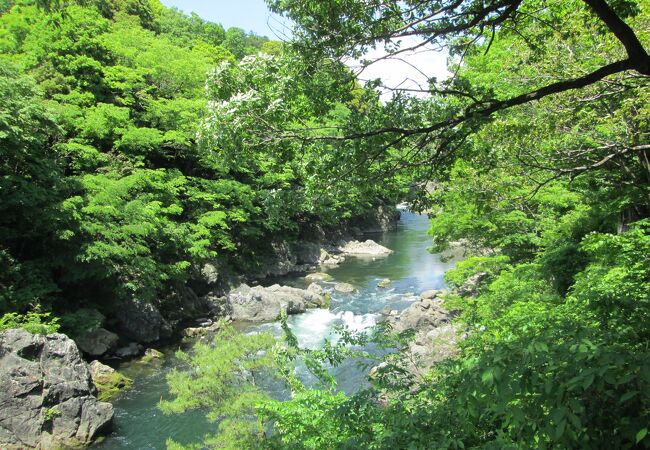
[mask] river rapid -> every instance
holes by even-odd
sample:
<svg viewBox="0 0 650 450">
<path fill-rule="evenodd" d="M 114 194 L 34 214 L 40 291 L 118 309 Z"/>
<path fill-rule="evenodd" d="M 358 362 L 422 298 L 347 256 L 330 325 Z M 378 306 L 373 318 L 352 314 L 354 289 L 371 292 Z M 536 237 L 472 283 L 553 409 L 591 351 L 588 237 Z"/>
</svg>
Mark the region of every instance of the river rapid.
<svg viewBox="0 0 650 450">
<path fill-rule="evenodd" d="M 352 294 L 333 293 L 330 310 L 315 309 L 289 317 L 289 325 L 303 347 L 316 348 L 332 335 L 335 325 L 346 325 L 349 329 L 360 331 L 375 325 L 383 308 L 402 310 L 418 298 L 420 291 L 444 288 L 444 273 L 453 266 L 453 262 L 442 262 L 440 256 L 427 252 L 431 241 L 427 233 L 429 222 L 427 217 L 404 211 L 395 231 L 369 237 L 394 251 L 390 256 L 370 258 L 348 257 L 344 263 L 326 271 L 338 282 L 350 283 L 358 290 Z M 93 449 L 164 449 L 166 440 L 172 437 L 175 441 L 185 444 L 199 441 L 202 436 L 214 430 L 215 425 L 206 421 L 203 412 L 195 411 L 180 415 L 163 415 L 156 405 L 163 398 L 169 397 L 165 375 L 179 363 L 172 355 L 177 347 L 162 349 L 167 356 L 162 364 L 145 366 L 137 363 L 126 364 L 119 369 L 135 380 L 134 384 L 114 402 L 115 414 L 113 433 Z M 352 392 L 363 386 L 367 370 L 352 361 L 332 370 L 344 392 Z M 269 331 L 279 336 L 281 331 L 278 323 L 243 326 L 243 332 Z M 308 284 L 300 277 L 281 279 L 282 284 L 304 287 Z M 382 288 L 377 284 L 384 279 L 392 280 L 388 287 Z"/>
</svg>

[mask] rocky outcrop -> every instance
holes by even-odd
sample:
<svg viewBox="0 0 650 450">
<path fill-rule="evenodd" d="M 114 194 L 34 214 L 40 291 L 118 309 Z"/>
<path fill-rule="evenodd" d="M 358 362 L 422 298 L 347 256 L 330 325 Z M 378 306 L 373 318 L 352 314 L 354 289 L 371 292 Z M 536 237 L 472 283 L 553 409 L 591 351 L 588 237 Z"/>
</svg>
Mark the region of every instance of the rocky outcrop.
<svg viewBox="0 0 650 450">
<path fill-rule="evenodd" d="M 99 328 L 86 333 L 85 333 L 76 339 L 75 340 L 79 348 L 86 354 L 92 357 L 99 357 L 107 353 L 114 351 L 117 346 L 119 339 L 118 335 L 103 328 Z"/>
<path fill-rule="evenodd" d="M 96 389 L 91 379 L 89 369 L 75 343 L 64 334 L 52 334 L 47 336 L 35 335 L 21 329 L 13 329 L 0 333 L 0 419 L 0 448 L 14 449 L 35 448 L 45 449 L 72 446 L 84 446 L 89 444 L 101 433 L 109 427 L 113 416 L 113 405 L 97 401 Z"/>
<path fill-rule="evenodd" d="M 109 400 L 122 390 L 131 385 L 132 380 L 117 371 L 111 367 L 103 364 L 96 360 L 89 363 L 89 369 L 91 377 L 98 391 L 98 399 L 105 401 Z"/>
<path fill-rule="evenodd" d="M 413 339 L 400 351 L 398 366 L 417 377 L 426 373 L 426 370 L 434 364 L 455 354 L 457 350 L 461 334 L 456 325 L 451 322 L 457 312 L 447 310 L 443 305 L 443 301 L 440 296 L 444 291 L 433 290 L 422 292 L 420 299 L 401 312 L 386 310 L 382 312 L 393 330 L 400 333 L 410 331 L 414 333 Z M 378 366 L 372 370 L 374 376 L 380 376 L 384 368 Z"/>
<path fill-rule="evenodd" d="M 135 341 L 145 343 L 151 343 L 170 336 L 172 330 L 170 325 L 163 317 L 158 309 L 153 305 L 144 301 L 133 300 L 121 304 L 116 312 L 116 317 L 118 321 L 118 327 L 124 336 Z"/>
<path fill-rule="evenodd" d="M 365 233 L 381 233 L 395 229 L 400 218 L 400 212 L 395 206 L 381 205 L 373 211 L 353 220 L 351 226 L 356 228 Z"/>
<path fill-rule="evenodd" d="M 259 286 L 253 287 L 244 284 L 228 294 L 225 299 L 230 317 L 235 320 L 259 322 L 276 320 L 282 310 L 289 314 L 295 314 L 304 312 L 306 308 L 321 307 L 326 306 L 329 302 L 329 295 L 318 285 L 312 284 L 306 289 L 300 289 L 287 286 L 274 285 L 269 287 L 263 287 Z"/>
<path fill-rule="evenodd" d="M 394 252 L 370 239 L 364 242 L 358 241 L 351 241 L 342 243 L 338 247 L 338 251 L 344 255 L 365 256 L 385 256 Z"/>
<path fill-rule="evenodd" d="M 402 332 L 408 330 L 414 330 L 418 332 L 427 332 L 446 323 L 450 323 L 455 314 L 449 311 L 444 308 L 442 299 L 437 295 L 432 297 L 428 295 L 412 304 L 398 315 L 389 317 L 389 322 L 395 332 Z"/>
</svg>

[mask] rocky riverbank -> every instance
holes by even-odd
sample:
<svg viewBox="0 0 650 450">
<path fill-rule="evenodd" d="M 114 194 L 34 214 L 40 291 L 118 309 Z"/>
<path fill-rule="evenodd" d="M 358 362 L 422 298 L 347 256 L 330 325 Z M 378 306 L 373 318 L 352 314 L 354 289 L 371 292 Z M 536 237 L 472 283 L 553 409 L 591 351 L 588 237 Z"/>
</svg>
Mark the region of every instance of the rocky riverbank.
<svg viewBox="0 0 650 450">
<path fill-rule="evenodd" d="M 369 239 L 359 240 L 354 236 L 361 236 L 366 232 L 384 232 L 394 228 L 400 213 L 393 209 L 383 207 L 367 217 L 350 222 L 344 230 L 314 233 L 314 239 L 297 242 L 277 242 L 272 244 L 273 254 L 267 257 L 256 269 L 246 273 L 236 273 L 218 261 L 207 262 L 200 270 L 200 278 L 186 285 L 174 286 L 173 295 L 157 304 L 142 302 L 136 299 L 122 303 L 108 319 L 97 312 L 93 312 L 101 326 L 75 338 L 87 359 L 130 358 L 141 355 L 147 347 L 160 341 L 200 335 L 220 319 L 243 321 L 274 321 L 282 309 L 289 314 L 303 312 L 307 308 L 328 306 L 328 293 L 319 291 L 317 284 L 301 291 L 291 287 L 276 285 L 268 287 L 260 286 L 266 279 L 290 274 L 312 272 L 322 267 L 336 266 L 351 257 L 366 257 L 375 258 L 389 255 L 392 251 Z"/>
<path fill-rule="evenodd" d="M 13 449 L 35 448 L 42 449 L 75 447 L 88 445 L 98 436 L 110 428 L 114 409 L 110 403 L 100 402 L 97 398 L 97 390 L 92 381 L 88 366 L 74 342 L 63 334 L 35 335 L 21 329 L 13 329 L 0 333 L 0 416 L 0 448 Z"/>
</svg>

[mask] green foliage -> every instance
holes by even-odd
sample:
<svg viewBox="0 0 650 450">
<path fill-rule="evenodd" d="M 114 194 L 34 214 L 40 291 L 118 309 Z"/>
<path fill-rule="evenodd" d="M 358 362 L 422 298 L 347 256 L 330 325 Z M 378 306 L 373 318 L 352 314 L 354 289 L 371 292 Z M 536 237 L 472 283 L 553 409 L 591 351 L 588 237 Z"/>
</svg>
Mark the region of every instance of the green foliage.
<svg viewBox="0 0 650 450">
<path fill-rule="evenodd" d="M 190 354 L 180 352 L 176 355 L 188 366 L 182 370 L 175 369 L 167 375 L 167 379 L 173 399 L 163 400 L 158 405 L 165 414 L 175 414 L 194 409 L 206 409 L 209 421 L 218 422 L 217 429 L 219 433 L 205 438 L 204 445 L 210 448 L 258 448 L 260 440 L 264 433 L 264 424 L 255 414 L 257 405 L 269 397 L 258 385 L 257 377 L 272 365 L 273 360 L 272 351 L 276 343 L 271 335 L 265 334 L 246 335 L 235 330 L 230 326 L 223 323 L 211 344 L 197 343 Z M 169 448 L 183 448 L 171 440 L 167 443 Z"/>
<path fill-rule="evenodd" d="M 0 331 L 3 330 L 18 328 L 23 328 L 31 333 L 45 335 L 58 332 L 60 325 L 57 317 L 52 317 L 51 313 L 42 313 L 37 310 L 25 314 L 11 313 L 7 313 L 0 317 Z"/>
<path fill-rule="evenodd" d="M 63 327 L 73 334 L 85 325 L 76 323 L 74 311 L 86 307 L 98 307 L 109 315 L 116 300 L 156 301 L 164 310 L 173 286 L 196 278 L 204 261 L 216 259 L 239 270 L 256 266 L 272 249 L 273 240 L 293 240 L 320 222 L 335 226 L 392 196 L 395 187 L 352 187 L 346 196 L 340 191 L 319 200 L 327 174 L 320 174 L 320 149 L 303 151 L 296 143 L 268 142 L 266 131 L 302 120 L 315 120 L 348 99 L 349 91 L 339 89 L 338 81 L 350 78 L 344 66 L 325 63 L 311 69 L 312 79 L 299 74 L 303 66 L 291 67 L 297 59 L 287 56 L 279 43 L 235 28 L 225 31 L 222 26 L 165 7 L 155 0 L 70 1 L 4 4 L 0 22 L 0 191 L 3 199 L 0 208 L 0 312 L 22 312 L 39 303 L 67 317 Z M 239 98 L 253 89 L 255 96 Z M 252 57 L 262 49 L 267 56 Z"/>
</svg>

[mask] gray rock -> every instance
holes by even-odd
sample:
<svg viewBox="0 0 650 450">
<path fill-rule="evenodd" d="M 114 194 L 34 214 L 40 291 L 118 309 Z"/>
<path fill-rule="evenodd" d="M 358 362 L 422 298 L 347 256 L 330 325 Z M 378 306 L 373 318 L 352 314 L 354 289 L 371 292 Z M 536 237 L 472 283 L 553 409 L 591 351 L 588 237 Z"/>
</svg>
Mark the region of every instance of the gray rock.
<svg viewBox="0 0 650 450">
<path fill-rule="evenodd" d="M 450 322 L 456 313 L 447 311 L 442 305 L 442 301 L 438 298 L 430 299 L 426 298 L 415 302 L 397 316 L 391 318 L 390 323 L 395 331 L 400 332 L 411 329 L 418 331 L 427 331 Z"/>
<path fill-rule="evenodd" d="M 120 348 L 115 351 L 115 355 L 121 358 L 129 358 L 137 356 L 141 354 L 143 350 L 143 347 L 137 343 L 133 342 L 125 346 Z"/>
<path fill-rule="evenodd" d="M 204 282 L 209 286 L 214 286 L 218 284 L 219 278 L 219 267 L 217 262 L 209 262 L 204 264 L 201 270 L 202 280 Z"/>
<path fill-rule="evenodd" d="M 116 348 L 119 339 L 118 335 L 103 328 L 100 328 L 84 334 L 75 340 L 79 348 L 85 353 L 93 357 L 98 357 L 112 351 Z"/>
<path fill-rule="evenodd" d="M 316 273 L 311 273 L 305 276 L 306 280 L 311 282 L 318 281 L 329 281 L 334 280 L 332 276 L 326 273 L 320 272 L 314 272 Z"/>
<path fill-rule="evenodd" d="M 439 296 L 443 291 L 441 290 L 426 290 L 421 293 L 420 296 L 421 299 L 433 299 Z"/>
<path fill-rule="evenodd" d="M 253 287 L 244 284 L 229 293 L 226 299 L 232 320 L 251 321 L 257 322 L 276 320 L 282 310 L 289 314 L 295 314 L 304 312 L 306 308 L 322 306 L 328 302 L 328 294 L 316 285 L 312 285 L 307 289 L 301 289 L 285 286 L 275 285 L 268 287 L 257 286 Z"/>
<path fill-rule="evenodd" d="M 352 285 L 353 284 L 340 282 L 335 284 L 334 289 L 335 291 L 343 293 L 354 293 L 357 289 Z"/>
<path fill-rule="evenodd" d="M 355 241 L 344 242 L 338 246 L 338 251 L 345 255 L 366 256 L 386 256 L 394 252 L 393 251 L 379 244 L 372 240 L 366 240 L 365 242 Z"/>
<path fill-rule="evenodd" d="M 151 304 L 146 302 L 135 300 L 121 303 L 116 313 L 119 328 L 125 336 L 138 342 L 149 343 L 171 336 L 171 327 L 163 317 L 157 308 Z"/>
<path fill-rule="evenodd" d="M 378 287 L 381 288 L 386 288 L 391 284 L 391 280 L 387 278 L 380 280 L 377 284 Z"/>
<path fill-rule="evenodd" d="M 488 274 L 484 272 L 477 272 L 466 280 L 465 282 L 458 290 L 459 295 L 464 296 L 478 296 L 478 289 L 481 283 L 487 278 Z"/>
<path fill-rule="evenodd" d="M 322 248 L 320 250 L 320 255 L 318 263 L 322 265 L 329 266 L 335 266 L 345 261 L 345 256 L 335 254 L 331 254 L 326 250 Z"/>
<path fill-rule="evenodd" d="M 321 251 L 320 244 L 313 242 L 301 242 L 293 245 L 293 251 L 296 257 L 296 264 L 301 265 L 313 265 L 318 264 L 321 255 Z"/>
<path fill-rule="evenodd" d="M 99 402 L 96 397 L 97 390 L 92 382 L 88 367 L 74 341 L 62 334 L 52 334 L 47 336 L 35 335 L 21 329 L 13 329 L 0 333 L 0 416 L 0 448 L 55 448 L 69 446 L 89 445 L 98 435 L 109 428 L 113 415 L 113 407 L 108 403 Z"/>
</svg>

